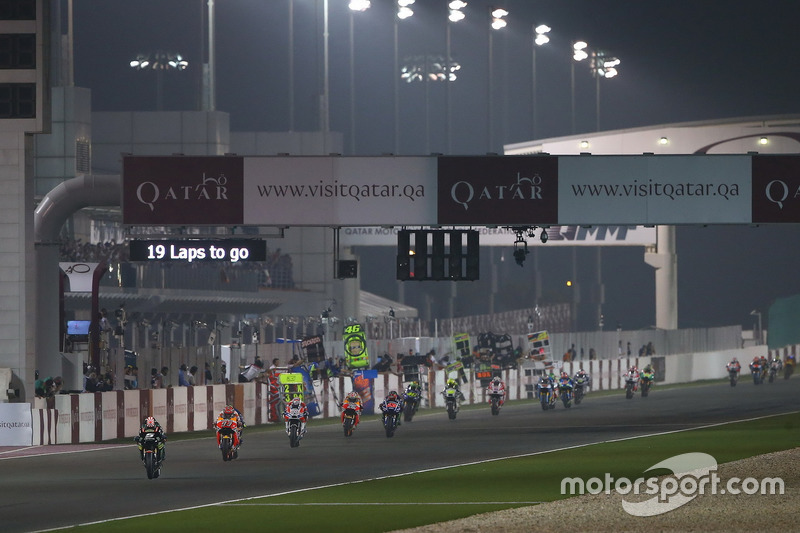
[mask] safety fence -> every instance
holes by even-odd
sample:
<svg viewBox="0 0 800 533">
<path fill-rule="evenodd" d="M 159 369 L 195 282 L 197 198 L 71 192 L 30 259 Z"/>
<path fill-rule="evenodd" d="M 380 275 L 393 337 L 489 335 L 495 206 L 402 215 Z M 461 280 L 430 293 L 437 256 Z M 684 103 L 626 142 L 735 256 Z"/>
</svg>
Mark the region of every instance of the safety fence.
<svg viewBox="0 0 800 533">
<path fill-rule="evenodd" d="M 135 436 L 144 417 L 152 415 L 161 422 L 168 434 L 211 429 L 218 413 L 229 403 L 241 411 L 248 425 L 260 425 L 276 422 L 275 411 L 270 416 L 270 400 L 276 403 L 275 395 L 270 396 L 269 383 L 246 383 L 145 390 L 134 390 L 57 395 L 49 406 L 43 398 L 35 401 L 32 411 L 33 445 L 94 442 Z M 658 383 L 679 383 L 726 377 L 725 364 L 735 356 L 743 361 L 768 353 L 765 345 L 740 349 L 650 357 L 625 357 L 613 359 L 566 362 L 556 362 L 548 367 L 539 362 L 526 362 L 516 368 L 498 371 L 506 384 L 507 400 L 532 399 L 537 378 L 544 372 L 564 370 L 572 375 L 583 367 L 592 377 L 592 390 L 616 390 L 624 387 L 623 374 L 632 366 L 643 367 L 648 364 L 654 365 Z M 422 409 L 444 407 L 444 400 L 440 394 L 448 377 L 467 378 L 462 387 L 467 404 L 478 404 L 488 401 L 480 380 L 473 379 L 469 370 L 461 376 L 421 365 L 419 378 L 424 390 Z M 314 403 L 319 418 L 339 417 L 339 401 L 354 388 L 352 376 L 341 375 L 334 378 L 313 381 L 314 394 L 307 397 L 307 403 Z M 382 372 L 371 382 L 369 388 L 361 392 L 367 414 L 375 412 L 379 403 L 391 390 L 402 391 L 406 384 L 403 373 Z"/>
</svg>

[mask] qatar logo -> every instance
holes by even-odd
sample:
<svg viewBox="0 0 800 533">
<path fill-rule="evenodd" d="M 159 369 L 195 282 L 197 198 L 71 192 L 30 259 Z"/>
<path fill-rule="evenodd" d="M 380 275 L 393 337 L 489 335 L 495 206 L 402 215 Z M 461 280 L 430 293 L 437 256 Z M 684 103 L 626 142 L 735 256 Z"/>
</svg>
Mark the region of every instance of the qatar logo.
<svg viewBox="0 0 800 533">
<path fill-rule="evenodd" d="M 195 185 L 168 186 L 163 190 L 155 183 L 151 181 L 142 182 L 136 189 L 136 196 L 139 202 L 149 207 L 151 212 L 155 211 L 155 203 L 163 201 L 217 201 L 228 200 L 227 178 L 223 173 L 216 178 L 208 177 L 203 173 L 201 181 Z"/>
<path fill-rule="evenodd" d="M 463 207 L 466 212 L 471 202 L 475 201 L 508 200 L 542 200 L 542 178 L 537 172 L 532 178 L 522 177 L 520 172 L 517 172 L 516 181 L 506 185 L 486 185 L 476 188 L 469 182 L 461 180 L 453 184 L 450 191 L 450 196 L 453 201 Z"/>
<path fill-rule="evenodd" d="M 784 181 L 775 179 L 769 182 L 765 188 L 765 196 L 769 201 L 778 205 L 779 209 L 783 209 L 784 203 L 789 197 L 790 194 L 788 185 Z M 796 198 L 800 192 L 800 188 L 793 197 Z"/>
</svg>

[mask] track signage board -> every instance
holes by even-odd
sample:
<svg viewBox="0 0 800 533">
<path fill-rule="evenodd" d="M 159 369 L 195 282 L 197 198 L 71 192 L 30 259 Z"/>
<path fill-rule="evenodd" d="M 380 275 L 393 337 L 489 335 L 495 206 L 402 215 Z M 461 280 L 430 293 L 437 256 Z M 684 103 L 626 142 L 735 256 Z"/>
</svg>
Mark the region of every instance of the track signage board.
<svg viewBox="0 0 800 533">
<path fill-rule="evenodd" d="M 216 225 L 350 227 L 437 226 L 502 226 L 506 225 L 635 227 L 652 225 L 784 223 L 800 223 L 800 155 L 738 155 L 537 155 L 499 156 L 344 157 L 340 156 L 127 156 L 123 158 L 123 223 L 127 225 Z"/>
</svg>

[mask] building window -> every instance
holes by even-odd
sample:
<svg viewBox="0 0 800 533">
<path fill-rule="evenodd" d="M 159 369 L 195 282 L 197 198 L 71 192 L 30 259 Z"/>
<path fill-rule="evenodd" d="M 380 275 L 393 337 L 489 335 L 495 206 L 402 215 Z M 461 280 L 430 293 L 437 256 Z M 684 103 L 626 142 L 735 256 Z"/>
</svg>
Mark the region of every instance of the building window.
<svg viewBox="0 0 800 533">
<path fill-rule="evenodd" d="M 36 0 L 0 0 L 0 20 L 36 20 Z"/>
<path fill-rule="evenodd" d="M 0 86 L 0 119 L 36 118 L 36 83 L 2 83 Z"/>
<path fill-rule="evenodd" d="M 36 69 L 36 34 L 0 34 L 0 69 Z"/>
</svg>

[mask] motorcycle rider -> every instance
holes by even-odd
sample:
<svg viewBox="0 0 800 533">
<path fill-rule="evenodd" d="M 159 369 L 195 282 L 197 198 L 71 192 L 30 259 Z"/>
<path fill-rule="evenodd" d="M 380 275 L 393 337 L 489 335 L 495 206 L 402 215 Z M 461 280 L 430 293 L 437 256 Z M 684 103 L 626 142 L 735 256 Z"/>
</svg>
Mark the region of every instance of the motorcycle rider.
<svg viewBox="0 0 800 533">
<path fill-rule="evenodd" d="M 591 376 L 585 370 L 581 368 L 575 375 L 573 378 L 573 384 L 580 385 L 584 387 L 588 387 L 591 382 Z"/>
<path fill-rule="evenodd" d="M 738 375 L 741 369 L 741 366 L 737 358 L 735 356 L 726 366 L 727 371 L 730 373 L 730 372 L 734 372 Z"/>
<path fill-rule="evenodd" d="M 382 422 L 385 423 L 386 417 L 389 412 L 394 412 L 398 414 L 402 413 L 403 409 L 403 402 L 396 391 L 390 391 L 384 401 L 378 406 L 382 412 Z M 398 416 L 397 419 L 397 425 L 400 426 L 402 417 Z"/>
<path fill-rule="evenodd" d="M 147 416 L 144 420 L 140 428 L 140 432 L 134 439 L 138 446 L 140 454 L 140 459 L 144 461 L 144 454 L 142 442 L 147 434 L 150 433 L 154 434 L 157 441 L 159 454 L 159 462 L 163 462 L 165 459 L 165 443 L 167 439 L 162 427 L 153 416 Z"/>
<path fill-rule="evenodd" d="M 457 380 L 449 378 L 446 383 L 445 390 L 442 391 L 442 395 L 445 396 L 447 395 L 447 389 L 455 389 L 456 395 L 458 401 L 464 401 L 465 399 L 464 395 L 460 390 L 459 384 Z"/>
<path fill-rule="evenodd" d="M 340 405 L 342 411 L 341 418 L 341 422 L 344 423 L 346 409 L 350 408 L 354 410 L 356 414 L 354 422 L 353 428 L 357 427 L 360 420 L 360 413 L 363 407 L 360 395 L 354 391 L 350 391 Z"/>
<path fill-rule="evenodd" d="M 300 435 L 304 435 L 306 431 L 306 424 L 309 416 L 307 406 L 299 397 L 295 397 L 286 405 L 284 417 L 285 422 L 288 423 L 289 419 L 298 416 L 301 422 L 301 428 Z"/>
<path fill-rule="evenodd" d="M 569 375 L 566 371 L 562 371 L 559 378 L 558 383 L 559 388 L 565 387 L 572 388 L 573 386 L 573 382 Z"/>
<path fill-rule="evenodd" d="M 246 426 L 242 415 L 240 411 L 231 405 L 226 405 L 219 414 L 216 421 L 215 426 L 218 429 L 216 434 L 218 446 L 221 445 L 220 429 L 225 420 L 232 420 L 236 422 L 236 430 L 234 444 L 235 448 L 238 448 L 243 442 L 242 436 L 243 434 L 243 430 Z"/>
<path fill-rule="evenodd" d="M 489 402 L 491 402 L 491 396 L 494 394 L 499 395 L 498 407 L 502 407 L 505 400 L 505 385 L 499 376 L 495 376 L 492 380 L 487 387 L 487 394 L 489 397 Z"/>
<path fill-rule="evenodd" d="M 418 407 L 422 397 L 422 389 L 420 383 L 417 381 L 412 381 L 407 387 L 404 394 L 404 402 L 416 402 Z"/>
<path fill-rule="evenodd" d="M 631 366 L 625 376 L 626 381 L 634 381 L 633 391 L 635 392 L 638 390 L 640 375 L 639 369 L 635 366 Z"/>
</svg>

